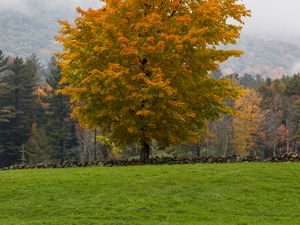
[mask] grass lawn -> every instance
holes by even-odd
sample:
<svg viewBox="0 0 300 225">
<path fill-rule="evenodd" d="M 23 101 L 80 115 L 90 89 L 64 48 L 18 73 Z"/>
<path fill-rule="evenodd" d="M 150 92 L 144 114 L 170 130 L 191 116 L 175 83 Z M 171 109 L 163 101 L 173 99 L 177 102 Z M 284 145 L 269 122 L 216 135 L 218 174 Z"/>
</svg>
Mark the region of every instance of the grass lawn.
<svg viewBox="0 0 300 225">
<path fill-rule="evenodd" d="M 137 224 L 146 225 L 175 225 L 179 224 L 196 225 L 226 224 L 243 225 L 263 224 L 274 225 L 295 225 L 300 224 L 300 164 L 292 163 L 273 164 L 247 163 L 239 164 L 211 164 L 163 166 L 147 166 L 104 168 L 52 169 L 12 171 L 0 171 L 0 225 L 7 225 L 133 225 Z"/>
</svg>

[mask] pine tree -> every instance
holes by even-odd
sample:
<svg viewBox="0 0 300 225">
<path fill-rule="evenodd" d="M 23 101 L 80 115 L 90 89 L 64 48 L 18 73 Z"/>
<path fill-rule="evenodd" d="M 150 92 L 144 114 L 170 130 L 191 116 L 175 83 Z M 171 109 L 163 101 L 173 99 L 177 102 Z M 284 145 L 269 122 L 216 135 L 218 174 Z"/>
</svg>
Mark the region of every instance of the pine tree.
<svg viewBox="0 0 300 225">
<path fill-rule="evenodd" d="M 29 60 L 33 63 L 36 68 L 36 72 L 37 82 L 39 86 L 44 86 L 46 83 L 46 79 L 47 75 L 46 71 L 42 65 L 39 59 L 36 54 L 32 54 L 29 58 Z"/>
<path fill-rule="evenodd" d="M 2 51 L 0 49 L 0 73 L 6 70 L 7 69 L 8 57 L 6 57 L 4 56 Z"/>
<path fill-rule="evenodd" d="M 39 127 L 37 123 L 34 123 L 31 137 L 30 138 L 27 142 L 25 148 L 26 158 L 26 162 L 29 163 L 35 163 L 48 162 L 50 158 L 50 155 L 48 149 L 48 138 L 46 134 L 45 128 L 44 126 L 40 126 Z"/>
<path fill-rule="evenodd" d="M 294 111 L 295 109 L 297 119 L 296 128 L 293 138 L 296 142 L 298 145 L 300 141 L 300 100 L 298 100 L 294 105 Z"/>
<path fill-rule="evenodd" d="M 0 166 L 5 166 L 18 163 L 20 159 L 20 154 L 21 146 L 27 142 L 31 135 L 35 111 L 35 100 L 34 93 L 36 86 L 36 76 L 35 78 L 36 69 L 32 62 L 28 59 L 25 63 L 22 58 L 15 58 L 9 68 L 9 69 L 1 78 L 2 87 L 1 102 L 0 107 L 7 113 L 1 114 L 9 119 L 3 120 L 6 123 L 1 124 L 0 135 L 0 144 L 1 148 L 0 155 Z"/>
<path fill-rule="evenodd" d="M 10 119 L 14 118 L 15 114 L 14 115 L 12 107 L 8 106 L 3 104 L 3 97 L 4 97 L 8 90 L 7 85 L 4 81 L 1 74 L 2 73 L 7 70 L 8 64 L 7 66 L 8 61 L 8 57 L 6 57 L 3 55 L 1 49 L 0 52 L 0 93 L 0 126 L 10 121 Z"/>
<path fill-rule="evenodd" d="M 53 58 L 48 67 L 50 74 L 46 81 L 49 86 L 49 90 L 47 95 L 44 99 L 48 106 L 46 111 L 47 117 L 46 133 L 48 138 L 49 149 L 52 160 L 58 160 L 62 163 L 73 155 L 71 151 L 77 144 L 76 131 L 75 126 L 75 122 L 71 119 L 70 115 L 71 111 L 69 105 L 69 98 L 58 93 L 57 92 L 61 87 L 59 83 L 61 79 L 60 68 L 56 66 Z"/>
</svg>

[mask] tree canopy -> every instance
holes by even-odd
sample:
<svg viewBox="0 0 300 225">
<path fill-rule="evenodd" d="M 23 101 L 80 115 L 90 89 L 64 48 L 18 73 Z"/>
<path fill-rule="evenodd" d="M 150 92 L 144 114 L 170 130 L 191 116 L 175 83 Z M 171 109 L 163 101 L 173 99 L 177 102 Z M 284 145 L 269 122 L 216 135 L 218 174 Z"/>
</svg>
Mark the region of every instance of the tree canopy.
<svg viewBox="0 0 300 225">
<path fill-rule="evenodd" d="M 82 125 L 89 127 L 98 127 L 114 141 L 121 144 L 129 144 L 139 139 L 146 153 L 153 138 L 163 146 L 180 142 L 191 142 L 197 140 L 200 133 L 206 126 L 206 120 L 218 118 L 221 113 L 230 113 L 232 109 L 225 105 L 225 99 L 235 99 L 240 91 L 225 79 L 216 80 L 210 76 L 210 72 L 218 69 L 219 63 L 226 61 L 230 56 L 239 56 L 243 53 L 238 50 L 221 50 L 218 45 L 235 44 L 243 25 L 242 18 L 251 15 L 244 5 L 235 0 L 128 0 L 124 1 L 114 0 L 106 0 L 104 8 L 84 10 L 78 9 L 80 16 L 71 24 L 62 20 L 61 36 L 56 38 L 63 44 L 63 51 L 57 54 L 60 60 L 59 64 L 62 69 L 62 82 L 66 84 L 63 93 L 71 96 L 74 117 L 78 119 Z"/>
</svg>

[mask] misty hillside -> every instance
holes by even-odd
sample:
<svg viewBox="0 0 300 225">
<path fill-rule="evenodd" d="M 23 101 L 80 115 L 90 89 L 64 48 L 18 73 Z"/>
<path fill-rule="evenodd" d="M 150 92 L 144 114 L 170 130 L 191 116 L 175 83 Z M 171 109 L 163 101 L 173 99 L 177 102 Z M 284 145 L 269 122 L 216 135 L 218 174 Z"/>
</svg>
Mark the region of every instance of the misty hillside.
<svg viewBox="0 0 300 225">
<path fill-rule="evenodd" d="M 233 73 L 235 72 L 241 74 L 249 73 L 250 74 L 261 74 L 265 76 L 278 77 L 284 75 L 288 75 L 296 73 L 300 71 L 300 50 L 299 46 L 293 43 L 271 40 L 267 40 L 255 38 L 249 36 L 243 35 L 237 44 L 237 48 L 244 51 L 244 55 L 239 58 L 233 58 L 221 66 L 223 71 L 227 74 Z"/>
<path fill-rule="evenodd" d="M 65 19 L 70 20 L 75 16 L 75 12 L 74 8 L 50 8 L 41 1 L 29 0 L 27 4 L 31 11 L 26 11 L 26 9 L 18 10 L 13 9 L 1 10 L 0 17 L 0 47 L 6 54 L 19 55 L 25 56 L 35 53 L 44 60 L 48 59 L 54 51 L 59 49 L 59 46 L 55 43 L 54 37 L 57 33 L 59 27 L 57 23 L 58 19 Z"/>
<path fill-rule="evenodd" d="M 1 4 L 0 15 L 0 47 L 6 54 L 27 56 L 35 52 L 42 60 L 47 61 L 55 51 L 59 50 L 59 45 L 55 42 L 54 37 L 57 33 L 59 26 L 57 22 L 60 19 L 68 20 L 70 21 L 76 16 L 75 5 L 63 3 L 58 0 L 54 0 L 52 4 L 46 1 L 34 0 L 23 0 L 22 3 L 26 2 L 26 8 L 19 6 L 16 8 L 9 7 L 4 9 Z M 238 48 L 245 51 L 245 55 L 240 58 L 231 59 L 220 68 L 227 74 L 235 72 L 241 74 L 247 73 L 254 74 L 262 74 L 266 76 L 277 77 L 285 74 L 289 74 L 297 72 L 300 60 L 300 48 L 296 45 L 288 42 L 268 41 L 243 35 L 242 39 L 238 42 Z"/>
</svg>

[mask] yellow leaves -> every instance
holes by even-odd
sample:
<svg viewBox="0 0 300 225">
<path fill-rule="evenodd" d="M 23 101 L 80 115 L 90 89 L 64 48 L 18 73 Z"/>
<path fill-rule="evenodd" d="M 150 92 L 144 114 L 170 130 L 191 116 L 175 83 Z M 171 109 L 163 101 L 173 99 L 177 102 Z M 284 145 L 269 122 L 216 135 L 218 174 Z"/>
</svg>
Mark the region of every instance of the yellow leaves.
<svg viewBox="0 0 300 225">
<path fill-rule="evenodd" d="M 178 113 L 175 113 L 174 116 L 175 119 L 179 121 L 186 122 L 186 120 L 185 116 Z"/>
<path fill-rule="evenodd" d="M 152 37 L 148 37 L 147 40 L 149 42 L 153 43 L 155 41 L 155 37 L 151 36 Z"/>
<path fill-rule="evenodd" d="M 151 45 L 148 45 L 146 50 L 148 50 L 146 51 L 150 54 L 154 54 L 156 51 L 156 47 Z"/>
<path fill-rule="evenodd" d="M 128 39 L 120 32 L 119 31 L 118 37 L 118 41 L 121 43 L 128 43 Z"/>
<path fill-rule="evenodd" d="M 173 101 L 171 101 L 170 104 L 175 107 L 178 108 L 184 108 L 185 106 L 186 105 L 182 102 L 177 100 L 178 101 L 175 100 Z"/>
<path fill-rule="evenodd" d="M 162 92 L 161 93 L 160 92 L 158 96 L 161 98 L 162 98 L 166 95 Z"/>
<path fill-rule="evenodd" d="M 166 45 L 165 41 L 160 40 L 157 44 L 156 46 L 157 50 L 161 50 L 165 49 Z"/>
<path fill-rule="evenodd" d="M 109 63 L 108 67 L 108 71 L 114 71 L 112 72 L 123 71 L 127 71 L 125 70 L 124 70 L 120 64 L 114 63 Z"/>
<path fill-rule="evenodd" d="M 149 54 L 158 54 L 156 53 L 161 52 L 165 50 L 166 46 L 166 45 L 165 41 L 161 40 L 160 40 L 156 43 L 154 43 L 144 44 L 144 46 L 143 50 Z M 148 38 L 148 39 L 152 40 L 154 38 L 152 37 Z"/>
<path fill-rule="evenodd" d="M 187 112 L 186 115 L 191 118 L 196 118 L 196 113 L 192 112 Z"/>
<path fill-rule="evenodd" d="M 176 50 L 182 51 L 184 48 L 185 47 L 181 44 L 177 45 L 176 46 Z"/>
<path fill-rule="evenodd" d="M 93 51 L 97 53 L 98 51 L 98 53 L 106 51 L 108 48 L 99 46 L 97 46 L 93 48 Z"/>
<path fill-rule="evenodd" d="M 106 99 L 106 101 L 110 102 L 115 100 L 117 99 L 113 96 L 107 96 Z"/>
<path fill-rule="evenodd" d="M 120 55 L 130 57 L 137 57 L 138 55 L 138 50 L 134 45 L 134 43 L 121 43 L 120 46 L 122 50 L 122 53 L 121 51 Z"/>
<path fill-rule="evenodd" d="M 146 78 L 145 74 L 143 73 L 140 73 L 132 75 L 132 79 L 131 77 L 132 81 L 134 81 L 145 80 Z"/>
<path fill-rule="evenodd" d="M 204 40 L 203 35 L 207 32 L 207 28 L 203 28 L 199 29 L 195 28 L 191 28 L 187 34 L 183 36 L 183 42 L 186 42 L 192 44 L 190 45 L 201 44 L 206 40 Z"/>
<path fill-rule="evenodd" d="M 260 104 L 262 100 L 262 97 L 257 93 L 253 90 L 248 89 L 244 89 L 239 99 L 236 100 L 236 106 L 239 110 L 239 108 L 247 109 L 249 112 L 254 108 L 258 110 L 259 109 L 258 107 Z"/>
<path fill-rule="evenodd" d="M 190 15 L 189 14 L 185 14 L 181 16 L 177 16 L 176 18 L 176 22 L 179 23 L 187 24 L 192 23 L 192 19 Z"/>
<path fill-rule="evenodd" d="M 136 115 L 139 116 L 148 117 L 153 115 L 155 114 L 151 111 L 147 109 L 143 109 L 138 111 L 137 110 Z"/>
<path fill-rule="evenodd" d="M 136 131 L 134 127 L 130 127 L 126 130 L 128 130 L 128 132 L 132 134 L 136 132 L 134 131 Z"/>
<path fill-rule="evenodd" d="M 263 120 L 263 113 L 260 106 L 262 99 L 254 90 L 250 90 L 246 89 L 243 93 L 240 98 L 236 100 L 235 104 L 238 111 L 239 112 L 235 115 L 233 123 L 234 139 L 233 141 L 239 151 L 238 154 L 245 155 L 249 153 L 249 151 L 255 148 L 255 138 L 261 135 L 260 128 L 261 124 Z"/>
<path fill-rule="evenodd" d="M 204 130 L 206 119 L 216 119 L 220 113 L 227 113 L 231 110 L 223 102 L 228 99 L 235 99 L 238 94 L 237 88 L 228 81 L 217 81 L 209 78 L 208 72 L 216 69 L 219 63 L 232 56 L 238 56 L 242 52 L 234 50 L 220 50 L 215 46 L 219 43 L 230 44 L 238 38 L 240 29 L 239 24 L 235 25 L 227 22 L 230 18 L 241 21 L 242 17 L 248 14 L 247 10 L 234 0 L 185 1 L 175 0 L 149 0 L 146 5 L 142 0 L 107 0 L 104 8 L 96 10 L 79 10 L 80 16 L 71 24 L 61 21 L 61 36 L 56 39 L 63 44 L 63 52 L 57 54 L 62 71 L 62 79 L 66 86 L 62 92 L 69 95 L 72 99 L 74 114 L 82 125 L 99 126 L 114 139 L 127 144 L 144 135 L 147 140 L 155 139 L 164 144 L 180 142 L 194 137 L 199 133 L 195 130 Z"/>
<path fill-rule="evenodd" d="M 165 39 L 166 40 L 172 42 L 175 44 L 177 44 L 181 43 L 181 39 L 182 37 L 178 35 L 174 34 L 164 34 L 162 35 Z"/>
</svg>

